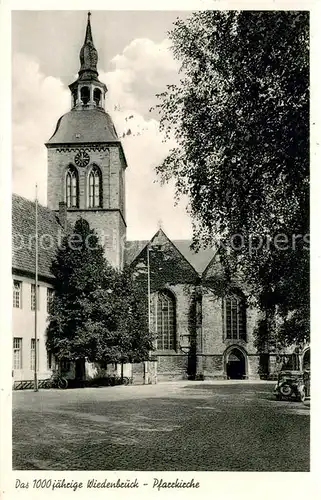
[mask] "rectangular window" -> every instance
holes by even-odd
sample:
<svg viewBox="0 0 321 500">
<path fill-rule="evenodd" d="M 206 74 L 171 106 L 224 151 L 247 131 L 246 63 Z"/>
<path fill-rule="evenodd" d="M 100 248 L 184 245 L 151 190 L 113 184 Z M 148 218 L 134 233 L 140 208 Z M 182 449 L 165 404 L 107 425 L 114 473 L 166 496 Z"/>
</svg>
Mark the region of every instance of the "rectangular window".
<svg viewBox="0 0 321 500">
<path fill-rule="evenodd" d="M 51 288 L 47 288 L 47 312 L 50 313 L 53 299 L 54 295 L 54 290 Z"/>
<path fill-rule="evenodd" d="M 14 280 L 13 283 L 13 307 L 17 308 L 21 308 L 22 306 L 22 282 L 20 281 Z"/>
<path fill-rule="evenodd" d="M 35 290 L 35 284 L 31 284 L 31 310 L 35 310 L 36 297 Z M 37 310 L 41 309 L 40 308 L 39 299 L 39 286 L 38 284 L 37 291 Z"/>
<path fill-rule="evenodd" d="M 35 338 L 31 339 L 31 343 L 30 360 L 30 369 L 33 370 L 35 369 L 35 354 L 36 356 L 35 349 Z M 37 370 L 39 370 L 39 339 L 37 339 Z"/>
<path fill-rule="evenodd" d="M 13 369 L 15 370 L 22 369 L 22 338 L 13 338 Z"/>
</svg>

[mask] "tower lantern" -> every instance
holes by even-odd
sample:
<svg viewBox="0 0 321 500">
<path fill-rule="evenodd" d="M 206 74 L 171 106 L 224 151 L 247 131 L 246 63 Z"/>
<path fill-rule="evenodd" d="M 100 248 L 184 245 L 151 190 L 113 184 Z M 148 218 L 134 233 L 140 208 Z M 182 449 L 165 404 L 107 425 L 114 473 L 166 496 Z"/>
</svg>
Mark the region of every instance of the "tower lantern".
<svg viewBox="0 0 321 500">
<path fill-rule="evenodd" d="M 86 28 L 85 39 L 79 55 L 80 63 L 80 68 L 78 74 L 78 79 L 69 86 L 72 96 L 72 107 L 91 109 L 95 107 L 104 108 L 107 89 L 106 85 L 98 80 L 98 74 L 97 66 L 98 60 L 98 53 L 94 45 L 92 34 L 91 23 L 90 19 L 91 13 L 88 12 L 87 26 Z"/>
</svg>

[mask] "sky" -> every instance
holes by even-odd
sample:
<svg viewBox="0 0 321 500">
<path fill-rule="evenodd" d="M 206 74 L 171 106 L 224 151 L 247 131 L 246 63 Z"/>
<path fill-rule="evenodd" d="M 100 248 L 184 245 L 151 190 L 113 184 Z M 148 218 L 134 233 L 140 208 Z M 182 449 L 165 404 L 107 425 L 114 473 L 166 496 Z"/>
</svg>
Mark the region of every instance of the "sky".
<svg viewBox="0 0 321 500">
<path fill-rule="evenodd" d="M 174 142 L 165 143 L 159 129 L 158 116 L 148 110 L 157 103 L 156 94 L 165 90 L 166 85 L 177 82 L 179 77 L 179 64 L 173 58 L 167 33 L 177 17 L 184 18 L 190 13 L 176 11 L 92 11 L 91 21 L 94 43 L 99 56 L 98 67 L 100 80 L 106 84 L 108 89 L 106 109 L 111 115 L 119 136 L 128 130 L 129 124 L 126 118 L 133 116 L 130 121 L 131 134 L 122 140 L 128 164 L 126 175 L 126 199 L 127 239 L 150 239 L 161 225 L 171 239 L 191 238 L 191 222 L 186 210 L 188 199 L 184 197 L 177 206 L 174 199 L 175 190 L 173 184 L 161 186 L 154 168 L 164 159 Z M 70 96 L 68 85 L 76 79 L 79 68 L 79 52 L 84 39 L 87 17 L 87 11 L 13 11 L 12 16 L 12 132 L 13 154 L 13 192 L 34 200 L 37 182 L 39 202 L 46 204 L 47 152 L 44 143 L 51 137 L 60 116 L 70 110 Z"/>
</svg>

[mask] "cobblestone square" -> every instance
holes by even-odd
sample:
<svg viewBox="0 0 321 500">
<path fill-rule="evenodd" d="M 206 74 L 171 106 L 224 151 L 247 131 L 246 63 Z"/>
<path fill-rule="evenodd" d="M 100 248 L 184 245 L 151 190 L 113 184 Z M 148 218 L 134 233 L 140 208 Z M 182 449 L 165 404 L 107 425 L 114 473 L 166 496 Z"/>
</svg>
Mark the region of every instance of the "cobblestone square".
<svg viewBox="0 0 321 500">
<path fill-rule="evenodd" d="M 174 382 L 148 386 L 125 386 L 89 389 L 42 390 L 37 393 L 30 391 L 13 392 L 13 468 L 17 470 L 169 470 L 246 471 L 309 471 L 309 403 L 277 401 L 273 398 L 273 383 L 234 382 Z"/>
</svg>

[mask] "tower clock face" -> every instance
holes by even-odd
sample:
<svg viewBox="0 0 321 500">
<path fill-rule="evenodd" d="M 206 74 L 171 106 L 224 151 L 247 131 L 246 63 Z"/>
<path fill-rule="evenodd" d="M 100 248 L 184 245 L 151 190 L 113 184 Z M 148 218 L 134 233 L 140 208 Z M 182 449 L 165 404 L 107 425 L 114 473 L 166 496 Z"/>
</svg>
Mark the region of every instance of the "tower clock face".
<svg viewBox="0 0 321 500">
<path fill-rule="evenodd" d="M 75 159 L 74 159 L 77 166 L 82 167 L 84 167 L 88 165 L 90 160 L 90 156 L 89 155 L 86 151 L 82 150 L 79 150 L 75 156 Z"/>
</svg>

